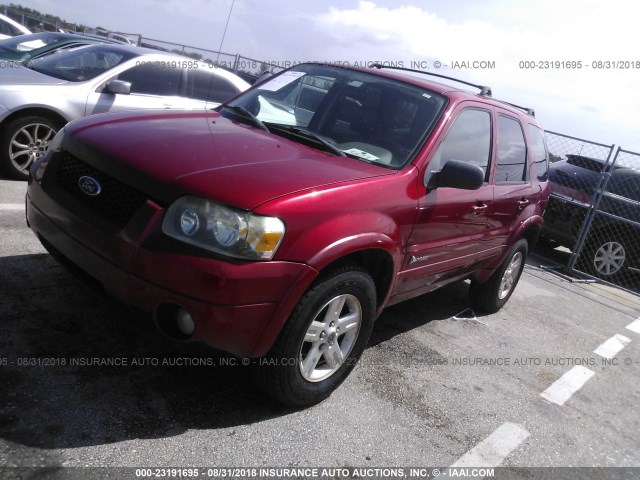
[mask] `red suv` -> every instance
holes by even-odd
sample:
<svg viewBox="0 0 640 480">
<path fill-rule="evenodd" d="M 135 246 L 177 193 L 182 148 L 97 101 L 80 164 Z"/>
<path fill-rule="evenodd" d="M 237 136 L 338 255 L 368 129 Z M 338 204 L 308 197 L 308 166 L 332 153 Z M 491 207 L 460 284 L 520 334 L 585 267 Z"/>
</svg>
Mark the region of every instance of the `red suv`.
<svg viewBox="0 0 640 480">
<path fill-rule="evenodd" d="M 303 407 L 323 400 L 346 378 L 365 349 L 374 321 L 385 307 L 423 294 L 453 282 L 469 279 L 472 305 L 495 313 L 509 299 L 522 272 L 526 255 L 538 237 L 549 192 L 547 179 L 548 159 L 543 132 L 532 111 L 493 99 L 486 86 L 476 95 L 429 80 L 424 74 L 384 68 L 360 69 L 305 63 L 273 76 L 211 112 L 103 114 L 72 122 L 56 135 L 46 156 L 32 167 L 26 202 L 28 223 L 49 252 L 99 291 L 153 317 L 159 328 L 177 340 L 198 340 L 240 357 L 263 357 L 255 371 L 266 391 L 284 403 Z"/>
</svg>

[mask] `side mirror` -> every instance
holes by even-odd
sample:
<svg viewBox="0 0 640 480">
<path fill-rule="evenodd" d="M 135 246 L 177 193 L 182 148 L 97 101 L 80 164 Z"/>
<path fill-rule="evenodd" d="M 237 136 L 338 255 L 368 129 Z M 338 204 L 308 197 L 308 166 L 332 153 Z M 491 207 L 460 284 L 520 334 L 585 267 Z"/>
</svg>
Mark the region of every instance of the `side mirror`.
<svg viewBox="0 0 640 480">
<path fill-rule="evenodd" d="M 431 190 L 440 187 L 445 187 L 462 189 L 467 190 L 475 190 L 481 187 L 484 182 L 485 173 L 479 166 L 458 160 L 448 160 L 444 165 L 440 171 L 433 173 L 428 181 L 425 185 L 427 189 Z"/>
<path fill-rule="evenodd" d="M 131 83 L 126 81 L 118 80 L 110 80 L 105 86 L 104 91 L 114 94 L 122 94 L 126 95 L 130 94 L 131 90 Z"/>
</svg>

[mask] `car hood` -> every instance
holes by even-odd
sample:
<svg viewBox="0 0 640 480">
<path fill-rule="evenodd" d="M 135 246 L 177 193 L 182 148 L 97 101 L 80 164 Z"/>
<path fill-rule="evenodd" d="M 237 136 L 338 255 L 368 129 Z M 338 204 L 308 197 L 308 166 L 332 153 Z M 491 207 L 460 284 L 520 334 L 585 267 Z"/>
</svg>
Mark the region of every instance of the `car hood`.
<svg viewBox="0 0 640 480">
<path fill-rule="evenodd" d="M 211 199 L 249 210 L 273 199 L 296 192 L 337 183 L 393 174 L 393 170 L 345 157 L 335 156 L 263 131 L 251 126 L 224 118 L 217 113 L 167 113 L 151 112 L 143 114 L 131 113 L 98 115 L 73 122 L 67 126 L 63 148 L 98 169 L 142 191 L 160 203 L 166 206 L 182 195 L 194 195 Z"/>
<path fill-rule="evenodd" d="M 69 83 L 66 81 L 43 74 L 22 66 L 17 63 L 12 63 L 8 68 L 4 69 L 0 75 L 0 86 L 13 86 L 36 85 L 55 85 Z"/>
</svg>

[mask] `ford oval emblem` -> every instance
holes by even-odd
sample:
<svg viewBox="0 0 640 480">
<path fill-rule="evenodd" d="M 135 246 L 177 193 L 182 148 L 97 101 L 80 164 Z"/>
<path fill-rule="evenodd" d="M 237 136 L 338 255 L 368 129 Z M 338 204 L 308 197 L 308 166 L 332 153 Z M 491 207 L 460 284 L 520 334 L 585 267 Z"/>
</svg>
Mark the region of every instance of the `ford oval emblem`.
<svg viewBox="0 0 640 480">
<path fill-rule="evenodd" d="M 83 176 L 79 178 L 78 185 L 82 192 L 90 196 L 96 196 L 100 194 L 102 190 L 102 188 L 99 182 L 93 178 L 88 176 Z"/>
</svg>

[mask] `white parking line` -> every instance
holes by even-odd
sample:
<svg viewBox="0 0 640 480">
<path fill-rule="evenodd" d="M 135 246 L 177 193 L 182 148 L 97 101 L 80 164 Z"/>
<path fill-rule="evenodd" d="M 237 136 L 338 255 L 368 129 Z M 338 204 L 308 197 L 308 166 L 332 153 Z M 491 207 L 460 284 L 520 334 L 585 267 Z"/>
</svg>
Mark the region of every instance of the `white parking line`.
<svg viewBox="0 0 640 480">
<path fill-rule="evenodd" d="M 496 467 L 500 465 L 510 453 L 516 449 L 530 434 L 528 431 L 519 425 L 512 423 L 505 423 L 498 428 L 488 437 L 470 450 L 454 463 L 450 468 L 469 467 Z"/>
<path fill-rule="evenodd" d="M 626 328 L 636 333 L 639 333 L 640 335 L 640 318 L 638 318 L 630 324 L 626 326 Z"/>
<path fill-rule="evenodd" d="M 622 335 L 617 334 L 610 338 L 593 351 L 595 353 L 604 358 L 610 359 L 614 357 L 618 353 L 628 344 L 632 341 L 628 338 Z"/>
<path fill-rule="evenodd" d="M 588 380 L 596 373 L 585 367 L 581 366 L 575 366 L 561 377 L 544 391 L 541 396 L 551 402 L 560 405 L 562 405 L 588 381 Z"/>
<path fill-rule="evenodd" d="M 0 203 L 0 212 L 1 210 L 8 211 L 20 211 L 25 209 L 25 205 L 23 204 L 18 204 Z"/>
</svg>

